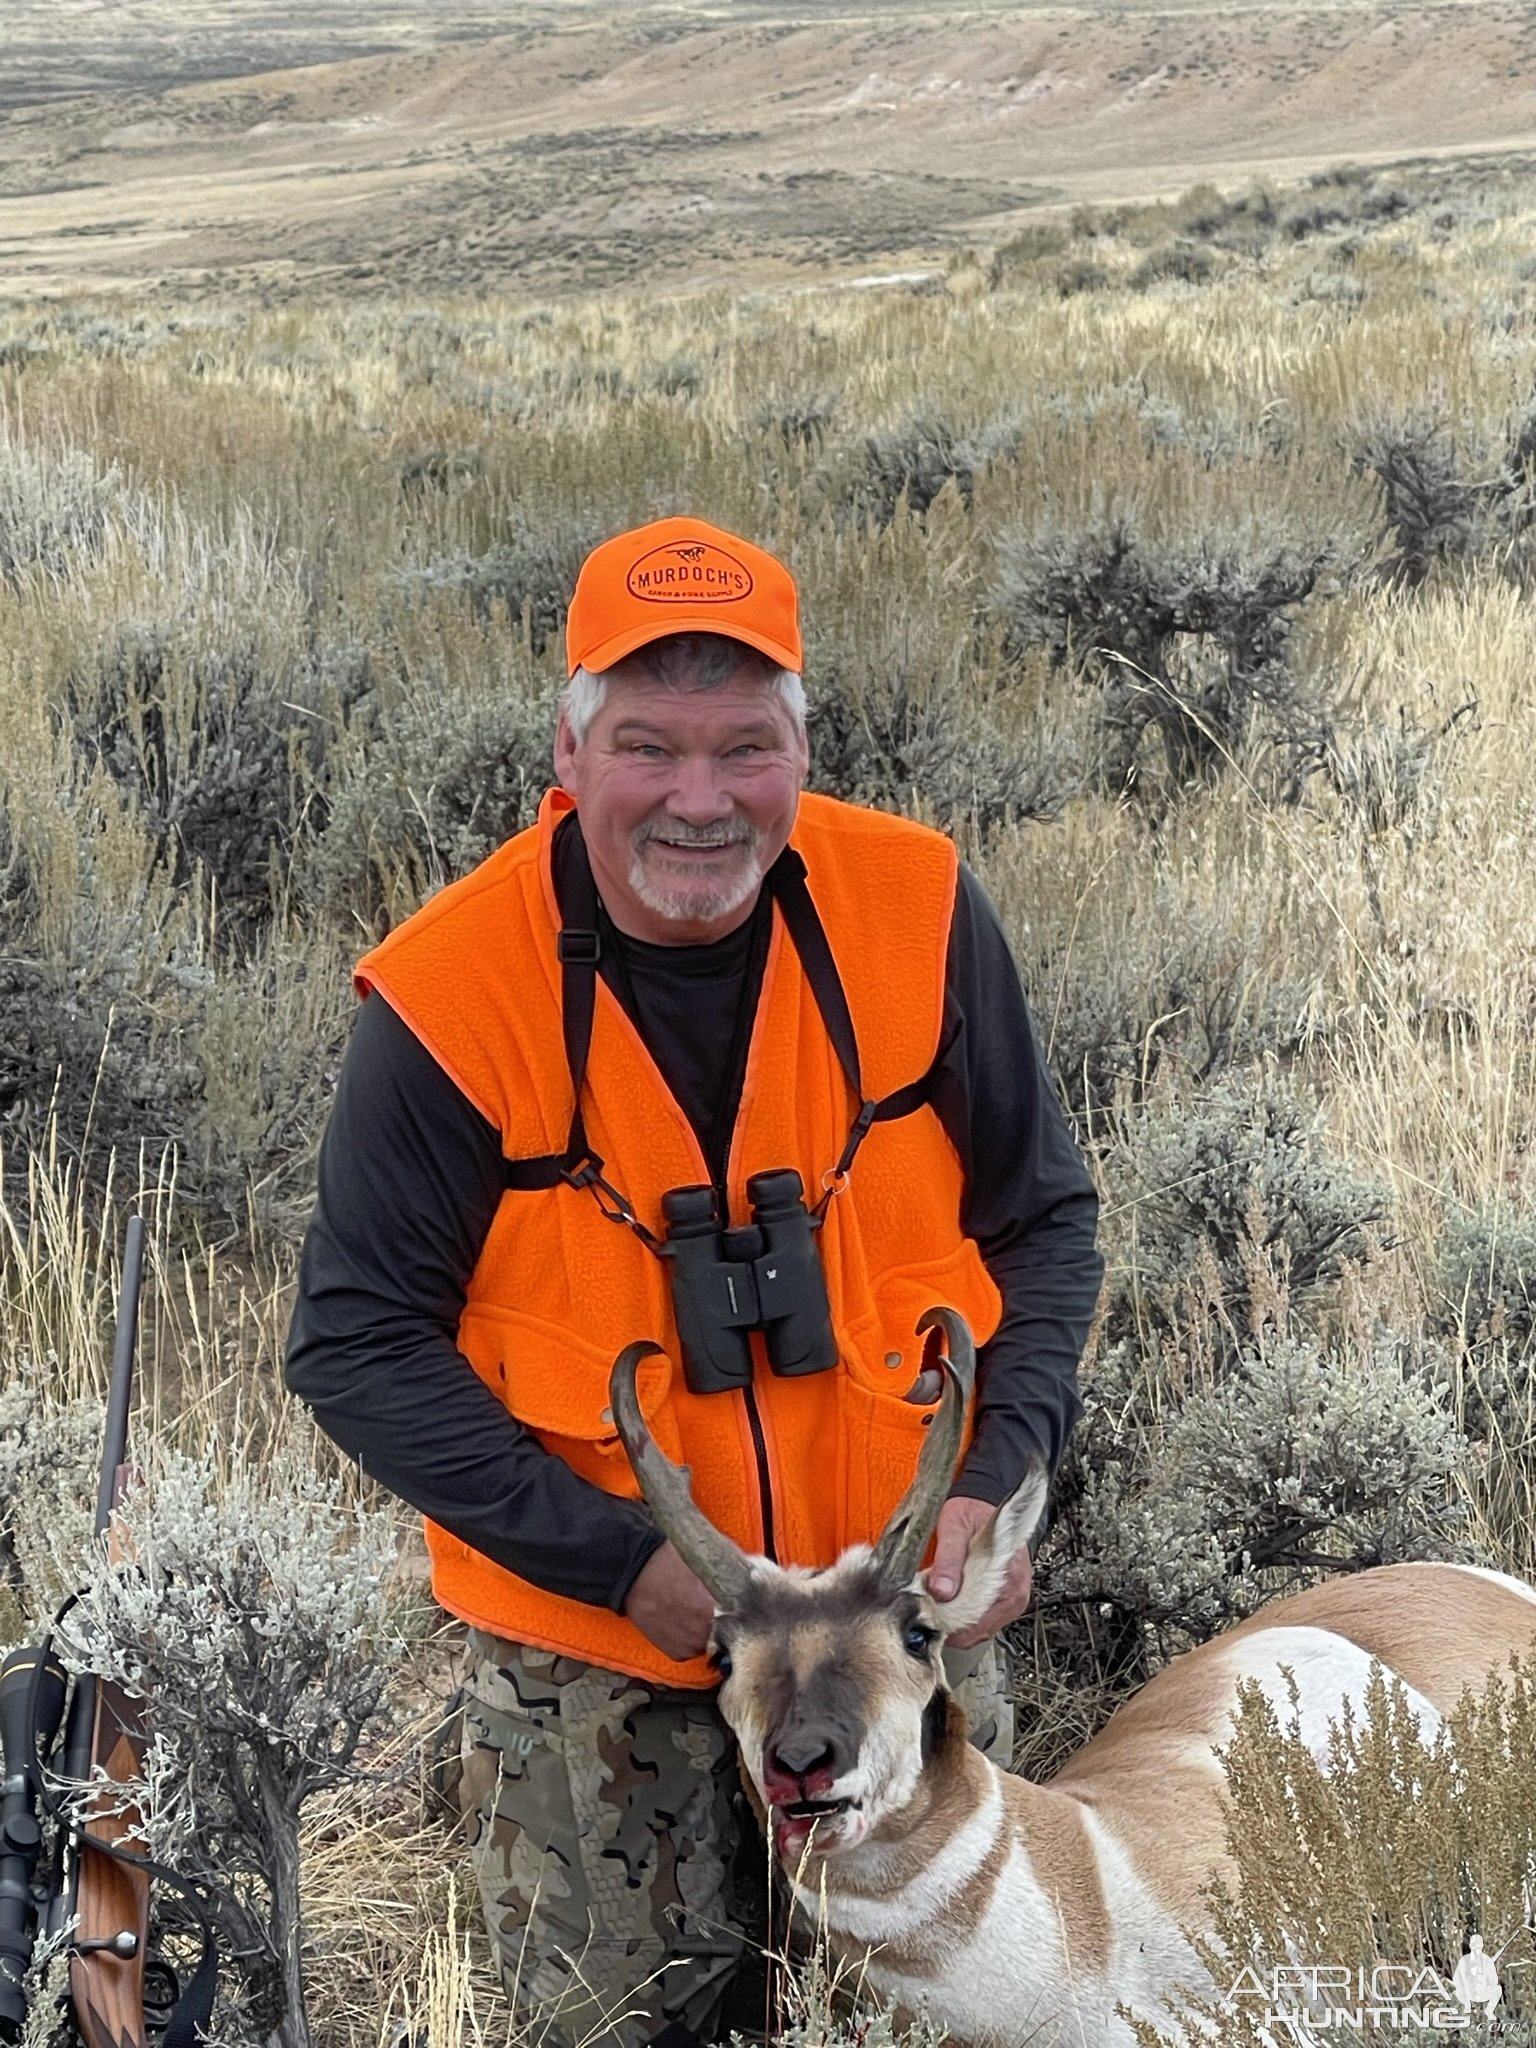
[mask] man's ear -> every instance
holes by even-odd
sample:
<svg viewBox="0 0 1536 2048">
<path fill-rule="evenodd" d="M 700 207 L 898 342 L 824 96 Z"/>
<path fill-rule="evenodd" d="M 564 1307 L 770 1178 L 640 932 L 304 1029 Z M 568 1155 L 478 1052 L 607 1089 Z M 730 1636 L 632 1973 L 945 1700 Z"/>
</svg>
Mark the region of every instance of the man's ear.
<svg viewBox="0 0 1536 2048">
<path fill-rule="evenodd" d="M 563 705 L 558 714 L 553 749 L 553 759 L 557 778 L 562 788 L 569 794 L 576 795 L 574 776 L 577 744 Z"/>
<path fill-rule="evenodd" d="M 1030 1466 L 1015 1493 L 1002 1503 L 995 1514 L 973 1538 L 967 1554 L 960 1590 L 952 1600 L 935 1604 L 934 1610 L 947 1635 L 960 1633 L 978 1621 L 1000 1595 L 1011 1561 L 1036 1533 L 1045 1511 L 1049 1480 L 1044 1464 Z"/>
</svg>

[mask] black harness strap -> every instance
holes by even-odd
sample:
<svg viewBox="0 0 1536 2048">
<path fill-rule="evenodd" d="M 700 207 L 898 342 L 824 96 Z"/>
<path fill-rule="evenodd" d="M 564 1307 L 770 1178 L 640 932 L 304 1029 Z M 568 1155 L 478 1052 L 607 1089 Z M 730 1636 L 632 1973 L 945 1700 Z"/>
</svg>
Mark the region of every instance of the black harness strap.
<svg viewBox="0 0 1536 2048">
<path fill-rule="evenodd" d="M 541 1191 L 561 1184 L 594 1185 L 603 1162 L 592 1150 L 585 1131 L 582 1098 L 595 1013 L 597 973 L 601 957 L 598 895 L 584 847 L 579 860 L 573 863 L 568 901 L 562 902 L 562 928 L 557 935 L 556 949 L 561 968 L 561 1021 L 566 1063 L 572 1081 L 573 1110 L 565 1152 L 504 1163 L 505 1185 L 513 1191 Z"/>
<path fill-rule="evenodd" d="M 596 887 L 583 843 L 573 864 L 556 947 L 561 966 L 562 1035 L 574 1098 L 567 1146 L 562 1153 L 504 1162 L 504 1185 L 511 1191 L 542 1191 L 561 1184 L 592 1189 L 605 1214 L 635 1231 L 655 1251 L 660 1243 L 633 1212 L 627 1200 L 602 1177 L 603 1159 L 592 1150 L 584 1125 L 582 1099 L 595 1014 L 597 977 L 601 954 Z M 837 1163 L 827 1173 L 818 1214 L 846 1178 L 859 1147 L 874 1124 L 908 1116 L 929 1102 L 932 1072 L 876 1101 L 865 1096 L 855 1028 L 830 943 L 808 888 L 804 861 L 794 849 L 786 846 L 763 879 L 777 904 L 835 1051 L 859 1107 Z"/>
<path fill-rule="evenodd" d="M 598 930 L 564 928 L 557 934 L 557 950 L 562 969 L 562 1026 L 568 1070 L 572 1079 L 573 1107 L 566 1148 L 562 1153 L 504 1162 L 505 1186 L 514 1191 L 541 1191 L 565 1182 L 588 1184 L 578 1176 L 599 1170 L 603 1162 L 592 1150 L 585 1129 L 581 1100 L 595 1010 L 597 970 L 602 948 Z"/>
<path fill-rule="evenodd" d="M 915 1081 L 876 1101 L 865 1094 L 855 1031 L 846 996 L 826 932 L 807 887 L 805 862 L 793 848 L 787 846 L 765 878 L 785 921 L 830 1038 L 859 1107 L 838 1162 L 829 1172 L 823 1201 L 845 1179 L 860 1146 L 874 1124 L 903 1118 L 927 1104 L 931 1090 L 931 1068 Z"/>
</svg>

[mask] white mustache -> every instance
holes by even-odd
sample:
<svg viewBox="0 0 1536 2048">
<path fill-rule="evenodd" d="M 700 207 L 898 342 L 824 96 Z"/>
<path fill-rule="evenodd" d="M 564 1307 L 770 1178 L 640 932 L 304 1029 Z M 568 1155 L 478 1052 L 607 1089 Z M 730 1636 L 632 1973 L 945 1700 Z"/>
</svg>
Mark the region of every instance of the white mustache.
<svg viewBox="0 0 1536 2048">
<path fill-rule="evenodd" d="M 642 846 L 653 841 L 678 845 L 704 848 L 723 847 L 750 842 L 752 833 L 735 826 L 728 829 L 646 826 L 636 835 L 636 846 Z"/>
</svg>

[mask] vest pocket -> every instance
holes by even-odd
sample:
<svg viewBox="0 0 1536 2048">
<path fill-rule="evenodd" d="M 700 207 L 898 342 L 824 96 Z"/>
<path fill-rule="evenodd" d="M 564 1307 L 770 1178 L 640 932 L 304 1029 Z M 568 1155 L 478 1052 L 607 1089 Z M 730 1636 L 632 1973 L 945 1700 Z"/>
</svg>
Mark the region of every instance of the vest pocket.
<svg viewBox="0 0 1536 2048">
<path fill-rule="evenodd" d="M 637 1498 L 639 1491 L 611 1414 L 609 1379 L 618 1348 L 611 1352 L 566 1328 L 525 1313 L 471 1305 L 461 1320 L 458 1343 L 479 1376 L 550 1452 L 606 1492 Z M 671 1394 L 673 1368 L 667 1357 L 654 1355 L 641 1360 L 636 1384 L 643 1418 L 663 1453 L 676 1462 L 682 1454 Z"/>
<path fill-rule="evenodd" d="M 930 1347 L 939 1343 L 935 1332 L 918 1332 L 919 1319 L 933 1306 L 950 1306 L 966 1319 L 979 1348 L 996 1326 L 1001 1301 L 973 1243 L 965 1240 L 941 1259 L 892 1269 L 878 1276 L 873 1284 L 874 1307 L 850 1321 L 841 1333 L 843 1354 L 852 1378 L 870 1393 L 897 1402 L 914 1387 Z"/>
<path fill-rule="evenodd" d="M 910 1403 L 894 1395 L 876 1395 L 853 1380 L 845 1388 L 846 1444 L 846 1540 L 876 1541 L 912 1478 L 939 1403 Z"/>
<path fill-rule="evenodd" d="M 845 1541 L 876 1540 L 911 1480 L 939 1403 L 940 1384 L 935 1384 L 931 1401 L 914 1402 L 904 1398 L 917 1384 L 936 1334 L 918 1332 L 918 1320 L 931 1306 L 953 1306 L 972 1327 L 979 1344 L 996 1324 L 998 1297 L 973 1244 L 965 1240 L 943 1258 L 886 1272 L 875 1283 L 875 1310 L 859 1318 L 844 1332 L 843 1345 L 849 1380 L 845 1389 Z"/>
</svg>

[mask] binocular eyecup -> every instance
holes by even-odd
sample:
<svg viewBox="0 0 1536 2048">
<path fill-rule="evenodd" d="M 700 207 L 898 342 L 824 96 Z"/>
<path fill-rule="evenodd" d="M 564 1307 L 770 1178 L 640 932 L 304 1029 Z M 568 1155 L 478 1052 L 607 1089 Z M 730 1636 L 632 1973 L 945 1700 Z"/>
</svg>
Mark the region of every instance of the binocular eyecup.
<svg viewBox="0 0 1536 2048">
<path fill-rule="evenodd" d="M 662 1210 L 667 1228 L 662 1251 L 667 1259 L 686 1384 L 697 1394 L 750 1387 L 754 1368 L 748 1333 L 761 1331 L 770 1369 L 782 1377 L 804 1376 L 835 1368 L 837 1356 L 826 1286 L 814 1235 L 820 1224 L 806 1210 L 802 1177 L 794 1168 L 758 1172 L 746 1182 L 753 1223 L 735 1228 L 721 1223 L 715 1190 L 706 1184 L 676 1188 L 662 1195 Z"/>
<path fill-rule="evenodd" d="M 27 2017 L 26 1976 L 33 1954 L 40 1903 L 32 1887 L 42 1844 L 42 1832 L 36 1813 L 36 1766 L 39 1755 L 51 1750 L 62 1722 L 67 1686 L 66 1674 L 58 1659 L 32 1646 L 14 1650 L 0 1666 L 0 1885 L 0 2042 L 17 2040 Z"/>
</svg>

